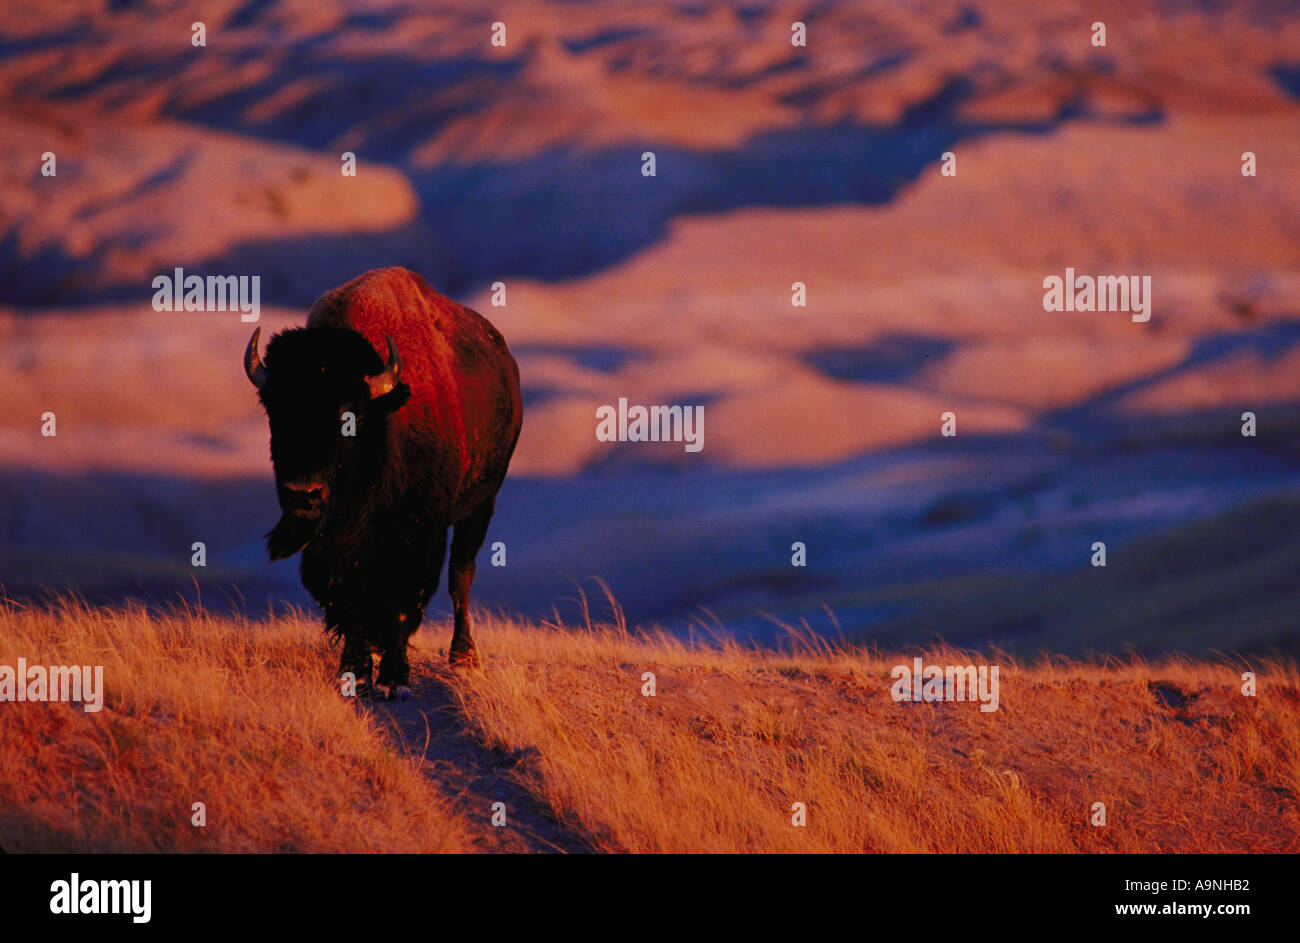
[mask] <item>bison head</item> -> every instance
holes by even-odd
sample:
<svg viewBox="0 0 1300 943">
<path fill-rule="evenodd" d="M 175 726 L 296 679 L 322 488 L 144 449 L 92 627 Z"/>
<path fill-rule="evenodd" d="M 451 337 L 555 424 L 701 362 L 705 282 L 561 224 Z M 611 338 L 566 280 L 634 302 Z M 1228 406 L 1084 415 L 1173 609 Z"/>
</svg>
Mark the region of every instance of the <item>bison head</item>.
<svg viewBox="0 0 1300 943">
<path fill-rule="evenodd" d="M 268 416 L 277 495 L 283 516 L 267 538 L 272 559 L 288 556 L 303 548 L 335 505 L 371 491 L 384 459 L 387 417 L 405 403 L 411 391 L 401 380 L 401 363 L 395 343 L 388 336 L 388 363 L 383 361 L 362 334 L 348 328 L 311 327 L 286 330 L 271 339 L 264 363 L 259 352 L 260 327 L 254 331 L 245 354 L 245 370 Z"/>
</svg>

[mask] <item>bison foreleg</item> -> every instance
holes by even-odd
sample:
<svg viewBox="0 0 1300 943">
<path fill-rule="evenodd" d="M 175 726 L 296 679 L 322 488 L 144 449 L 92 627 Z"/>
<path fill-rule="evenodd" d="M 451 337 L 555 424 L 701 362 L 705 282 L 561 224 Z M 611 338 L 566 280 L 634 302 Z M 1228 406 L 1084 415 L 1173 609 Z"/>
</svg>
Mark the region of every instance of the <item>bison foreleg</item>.
<svg viewBox="0 0 1300 943">
<path fill-rule="evenodd" d="M 406 699 L 411 696 L 410 683 L 410 666 L 407 652 L 409 639 L 420 622 L 420 615 L 418 611 L 410 614 L 402 613 L 397 616 L 398 624 L 388 635 L 384 645 L 379 668 L 378 685 L 381 692 L 391 699 Z"/>
<path fill-rule="evenodd" d="M 351 672 L 355 679 L 355 696 L 360 697 L 370 697 L 372 688 L 373 662 L 369 645 L 364 643 L 357 634 L 345 634 L 339 672 L 341 676 Z"/>
</svg>

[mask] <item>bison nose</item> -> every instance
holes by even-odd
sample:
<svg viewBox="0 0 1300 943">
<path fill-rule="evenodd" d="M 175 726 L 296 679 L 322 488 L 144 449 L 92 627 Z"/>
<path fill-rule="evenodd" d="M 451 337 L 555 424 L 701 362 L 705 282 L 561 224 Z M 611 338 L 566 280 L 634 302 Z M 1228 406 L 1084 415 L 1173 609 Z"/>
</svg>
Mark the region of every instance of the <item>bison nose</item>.
<svg viewBox="0 0 1300 943">
<path fill-rule="evenodd" d="M 307 481 L 291 481 L 284 484 L 281 497 L 281 504 L 287 510 L 303 513 L 319 512 L 323 507 L 327 494 L 327 487 L 319 481 L 305 480 Z"/>
</svg>

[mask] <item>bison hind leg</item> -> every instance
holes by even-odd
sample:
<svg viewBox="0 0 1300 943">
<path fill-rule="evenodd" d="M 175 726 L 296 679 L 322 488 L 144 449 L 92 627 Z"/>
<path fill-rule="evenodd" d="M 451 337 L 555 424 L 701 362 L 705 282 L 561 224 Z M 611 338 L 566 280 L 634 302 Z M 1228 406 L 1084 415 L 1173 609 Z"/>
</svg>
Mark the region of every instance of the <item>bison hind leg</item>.
<svg viewBox="0 0 1300 943">
<path fill-rule="evenodd" d="M 454 630 L 449 655 L 449 662 L 453 668 L 479 669 L 481 664 L 472 636 L 472 623 L 469 610 L 469 595 L 476 569 L 476 556 L 484 542 L 496 499 L 494 494 L 468 516 L 455 525 L 451 546 L 448 573 L 449 592 L 452 598 L 454 611 Z"/>
</svg>

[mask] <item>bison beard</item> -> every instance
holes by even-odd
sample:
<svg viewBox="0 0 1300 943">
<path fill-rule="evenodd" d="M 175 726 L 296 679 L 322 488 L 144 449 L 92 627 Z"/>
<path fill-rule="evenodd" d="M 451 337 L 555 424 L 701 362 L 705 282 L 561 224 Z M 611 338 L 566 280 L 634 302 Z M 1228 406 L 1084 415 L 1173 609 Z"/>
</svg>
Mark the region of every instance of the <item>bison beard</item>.
<svg viewBox="0 0 1300 943">
<path fill-rule="evenodd" d="M 482 316 L 438 294 L 419 276 L 399 267 L 369 272 L 317 299 L 304 327 L 285 331 L 272 338 L 263 364 L 255 331 L 245 356 L 245 368 L 267 413 L 281 518 L 266 538 L 272 560 L 302 552 L 302 583 L 324 609 L 326 629 L 344 642 L 339 672 L 355 674 L 358 694 L 369 694 L 373 671 L 372 652 L 381 654 L 377 684 L 394 698 L 409 692 L 408 643 L 438 585 L 450 528 L 453 532 L 447 578 L 455 616 L 450 658 L 452 665 L 478 666 L 468 605 L 475 564 L 520 431 L 522 414 L 518 369 L 499 332 Z"/>
</svg>

